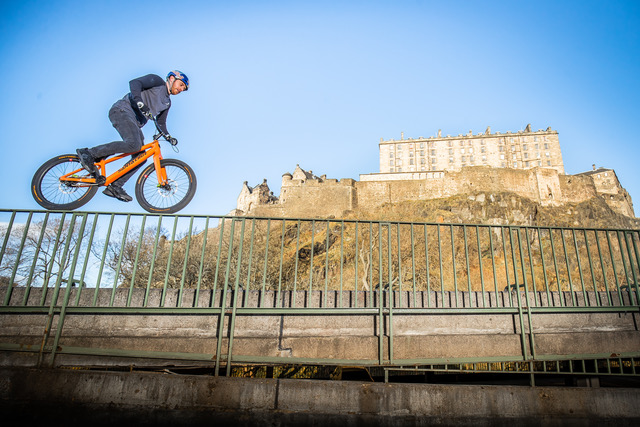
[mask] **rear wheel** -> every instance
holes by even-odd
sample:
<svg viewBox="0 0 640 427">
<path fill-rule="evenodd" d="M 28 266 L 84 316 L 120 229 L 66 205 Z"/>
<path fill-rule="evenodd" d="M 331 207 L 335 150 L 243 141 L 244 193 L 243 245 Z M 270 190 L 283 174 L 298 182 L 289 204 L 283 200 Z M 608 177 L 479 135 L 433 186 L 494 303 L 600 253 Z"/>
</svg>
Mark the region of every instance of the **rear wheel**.
<svg viewBox="0 0 640 427">
<path fill-rule="evenodd" d="M 54 210 L 74 210 L 86 204 L 94 196 L 98 187 L 79 183 L 61 181 L 59 178 L 76 170 L 76 177 L 81 177 L 92 178 L 88 172 L 81 166 L 76 155 L 68 154 L 55 157 L 43 164 L 35 173 L 31 185 L 31 191 L 34 198 L 39 205 L 47 209 Z"/>
<path fill-rule="evenodd" d="M 166 170 L 167 182 L 165 185 L 160 185 L 156 173 L 154 164 L 150 165 L 142 171 L 136 183 L 135 192 L 137 200 L 141 207 L 147 211 L 153 213 L 175 213 L 182 209 L 191 201 L 195 194 L 197 183 L 195 175 L 190 166 L 180 160 L 172 159 L 162 159 L 161 166 Z"/>
</svg>

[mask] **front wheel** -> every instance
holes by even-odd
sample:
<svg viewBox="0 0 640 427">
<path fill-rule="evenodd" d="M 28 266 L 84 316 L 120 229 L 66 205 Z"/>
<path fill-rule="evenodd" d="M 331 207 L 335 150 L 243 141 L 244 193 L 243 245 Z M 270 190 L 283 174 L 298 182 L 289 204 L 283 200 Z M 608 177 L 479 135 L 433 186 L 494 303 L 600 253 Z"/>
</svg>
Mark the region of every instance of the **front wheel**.
<svg viewBox="0 0 640 427">
<path fill-rule="evenodd" d="M 180 160 L 172 159 L 163 159 L 160 164 L 166 171 L 167 179 L 167 183 L 163 185 L 159 184 L 155 169 L 154 163 L 144 169 L 137 180 L 135 190 L 136 198 L 141 207 L 147 211 L 153 213 L 175 213 L 182 209 L 191 201 L 195 194 L 197 183 L 195 175 L 190 166 Z"/>
<path fill-rule="evenodd" d="M 97 193 L 97 187 L 94 185 L 89 185 L 78 182 L 68 181 L 64 181 L 59 178 L 72 173 L 74 178 L 92 178 L 81 165 L 76 155 L 68 154 L 54 157 L 42 165 L 35 173 L 31 185 L 31 191 L 34 198 L 38 204 L 46 209 L 53 210 L 74 210 L 86 204 Z"/>
</svg>

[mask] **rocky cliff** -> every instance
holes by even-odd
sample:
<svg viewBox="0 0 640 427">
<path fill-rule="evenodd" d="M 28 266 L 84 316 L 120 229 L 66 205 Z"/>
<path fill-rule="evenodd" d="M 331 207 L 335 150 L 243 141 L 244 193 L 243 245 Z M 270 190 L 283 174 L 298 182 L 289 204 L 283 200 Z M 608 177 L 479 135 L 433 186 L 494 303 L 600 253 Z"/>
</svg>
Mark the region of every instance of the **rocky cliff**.
<svg viewBox="0 0 640 427">
<path fill-rule="evenodd" d="M 345 218 L 375 220 L 478 224 L 567 227 L 606 228 L 618 228 L 631 229 L 640 227 L 640 219 L 628 217 L 616 212 L 599 196 L 580 203 L 566 203 L 560 206 L 543 206 L 529 199 L 510 192 L 491 193 L 478 192 L 470 194 L 461 194 L 446 198 L 388 203 L 377 208 L 367 209 L 355 209 L 347 212 Z"/>
</svg>

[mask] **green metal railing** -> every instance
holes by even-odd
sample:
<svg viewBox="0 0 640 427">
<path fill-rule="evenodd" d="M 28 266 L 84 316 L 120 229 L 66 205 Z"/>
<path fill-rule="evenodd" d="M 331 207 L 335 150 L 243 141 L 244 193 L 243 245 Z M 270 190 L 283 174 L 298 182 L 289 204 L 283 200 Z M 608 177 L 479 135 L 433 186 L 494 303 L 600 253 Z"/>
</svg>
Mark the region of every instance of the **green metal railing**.
<svg viewBox="0 0 640 427">
<path fill-rule="evenodd" d="M 279 363 L 269 358 L 237 358 L 233 353 L 235 322 L 239 315 L 278 314 L 317 315 L 348 314 L 378 317 L 379 358 L 365 363 L 398 367 L 406 364 L 440 366 L 437 360 L 395 361 L 393 316 L 441 314 L 514 314 L 521 334 L 522 361 L 531 362 L 530 373 L 542 359 L 535 354 L 534 322 L 536 314 L 563 313 L 608 313 L 635 314 L 639 313 L 640 230 L 541 227 L 340 220 L 129 214 L 0 210 L 0 254 L 1 314 L 47 313 L 47 324 L 39 352 L 41 363 L 47 353 L 52 363 L 59 348 L 65 316 L 71 313 L 143 313 L 217 316 L 218 337 L 225 337 L 225 318 L 229 325 L 227 352 L 218 338 L 215 365 L 241 363 Z M 210 360 L 211 354 L 156 354 L 155 356 Z M 625 354 L 633 369 L 620 373 L 638 375 L 639 354 Z M 452 363 L 500 363 L 514 360 L 456 360 Z M 154 357 L 150 354 L 112 350 L 108 353 L 140 357 Z M 300 363 L 341 363 L 345 360 L 299 360 Z M 0 350 L 25 349 L 16 343 L 2 343 Z M 105 354 L 105 349 L 74 349 L 78 352 Z M 596 354 L 593 359 L 606 360 L 611 372 L 611 357 Z M 556 355 L 555 361 L 571 359 L 574 355 Z M 48 336 L 57 318 L 56 337 Z"/>
</svg>

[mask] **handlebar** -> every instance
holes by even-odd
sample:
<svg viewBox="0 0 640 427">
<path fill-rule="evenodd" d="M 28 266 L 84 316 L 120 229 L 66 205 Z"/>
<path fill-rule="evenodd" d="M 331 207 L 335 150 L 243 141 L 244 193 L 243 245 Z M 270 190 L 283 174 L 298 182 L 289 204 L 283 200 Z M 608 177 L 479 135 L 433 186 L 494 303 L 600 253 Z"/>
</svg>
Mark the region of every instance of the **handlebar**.
<svg viewBox="0 0 640 427">
<path fill-rule="evenodd" d="M 155 141 L 161 137 L 168 141 L 169 140 L 168 135 L 163 132 L 158 126 L 156 119 L 151 113 L 143 113 L 144 116 L 149 120 L 153 121 L 157 132 L 153 137 Z"/>
<path fill-rule="evenodd" d="M 177 152 L 179 151 L 176 145 L 172 143 L 171 142 L 170 139 L 170 135 L 164 133 L 158 126 L 156 118 L 150 112 L 148 113 L 143 113 L 144 116 L 148 119 L 153 121 L 157 132 L 153 137 L 154 140 L 159 140 L 161 137 L 165 139 L 164 140 L 171 143 L 171 144 L 174 151 Z"/>
</svg>

